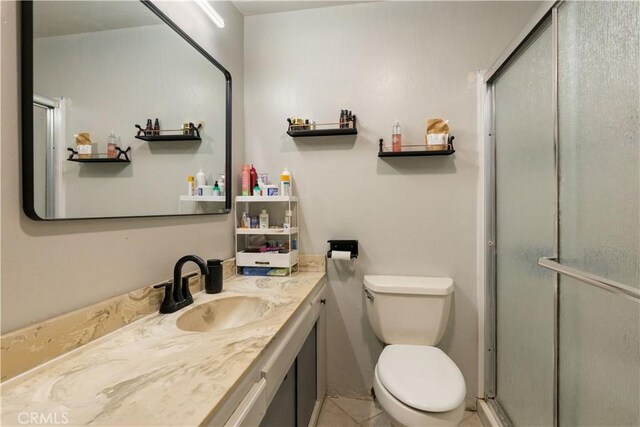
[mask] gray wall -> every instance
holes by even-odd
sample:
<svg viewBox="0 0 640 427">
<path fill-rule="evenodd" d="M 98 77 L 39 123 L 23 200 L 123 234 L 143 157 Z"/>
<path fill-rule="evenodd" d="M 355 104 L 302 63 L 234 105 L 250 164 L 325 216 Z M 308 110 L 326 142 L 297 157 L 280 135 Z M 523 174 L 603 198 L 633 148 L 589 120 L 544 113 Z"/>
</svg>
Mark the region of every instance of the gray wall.
<svg viewBox="0 0 640 427">
<path fill-rule="evenodd" d="M 286 164 L 293 175 L 294 191 L 300 195 L 301 245 L 303 252 L 321 253 L 327 250 L 327 239 L 348 238 L 360 239 L 360 257 L 351 263 L 327 261 L 331 295 L 328 305 L 328 393 L 344 396 L 367 395 L 372 384 L 374 366 L 382 346 L 371 331 L 363 308 L 362 277 L 366 274 L 392 274 L 453 277 L 456 285 L 453 308 L 446 336 L 440 344 L 461 369 L 467 383 L 467 406 L 474 406 L 478 372 L 476 237 L 479 146 L 476 111 L 476 70 L 488 68 L 537 8 L 538 3 L 504 2 L 379 2 L 249 17 L 245 19 L 245 114 L 247 118 L 245 151 L 247 161 L 275 176 Z M 456 154 L 450 157 L 378 159 L 378 140 L 381 136 L 388 142 L 395 117 L 404 125 L 404 143 L 422 143 L 427 117 L 449 118 L 456 141 Z M 286 135 L 286 117 L 299 116 L 320 122 L 335 121 L 344 107 L 358 115 L 358 139 L 349 137 L 293 140 Z"/>
<path fill-rule="evenodd" d="M 1 122 L 0 126 L 1 158 L 1 317 L 3 333 L 37 321 L 43 320 L 167 278 L 171 275 L 173 264 L 182 254 L 193 253 L 208 258 L 215 257 L 226 258 L 233 255 L 233 219 L 231 215 L 181 218 L 125 219 L 52 222 L 33 222 L 22 213 L 20 188 L 18 91 L 16 2 L 3 0 L 0 4 L 1 21 L 1 105 Z M 218 30 L 195 5 L 179 2 L 160 2 L 160 7 L 230 71 L 233 79 L 233 143 L 234 173 L 244 157 L 243 28 L 243 18 L 229 2 L 216 2 L 215 7 L 226 20 L 226 29 Z"/>
</svg>

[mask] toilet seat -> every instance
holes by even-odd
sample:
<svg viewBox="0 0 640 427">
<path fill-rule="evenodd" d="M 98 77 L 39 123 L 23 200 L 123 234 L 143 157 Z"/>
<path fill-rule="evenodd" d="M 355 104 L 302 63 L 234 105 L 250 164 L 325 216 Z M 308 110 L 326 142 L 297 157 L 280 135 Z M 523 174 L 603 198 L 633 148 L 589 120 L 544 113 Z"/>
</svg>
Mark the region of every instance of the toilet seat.
<svg viewBox="0 0 640 427">
<path fill-rule="evenodd" d="M 376 367 L 376 373 L 382 386 L 394 397 L 404 404 L 419 411 L 432 412 L 444 412 L 451 411 L 459 407 L 464 401 L 466 390 L 464 379 L 459 369 L 451 359 L 439 348 L 430 346 L 408 345 L 389 345 L 383 349 Z"/>
</svg>

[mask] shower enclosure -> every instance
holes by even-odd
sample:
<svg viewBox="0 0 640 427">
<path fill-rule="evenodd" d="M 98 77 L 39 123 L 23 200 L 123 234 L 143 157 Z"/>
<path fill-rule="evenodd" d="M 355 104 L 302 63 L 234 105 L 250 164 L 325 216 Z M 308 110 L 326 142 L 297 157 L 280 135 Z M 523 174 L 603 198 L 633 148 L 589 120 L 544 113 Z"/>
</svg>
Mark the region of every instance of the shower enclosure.
<svg viewBox="0 0 640 427">
<path fill-rule="evenodd" d="M 486 380 L 485 393 L 490 407 L 503 423 L 521 426 L 639 426 L 640 418 L 640 2 L 563 2 L 542 9 L 526 34 L 486 75 L 488 97 L 489 205 L 487 280 Z"/>
</svg>

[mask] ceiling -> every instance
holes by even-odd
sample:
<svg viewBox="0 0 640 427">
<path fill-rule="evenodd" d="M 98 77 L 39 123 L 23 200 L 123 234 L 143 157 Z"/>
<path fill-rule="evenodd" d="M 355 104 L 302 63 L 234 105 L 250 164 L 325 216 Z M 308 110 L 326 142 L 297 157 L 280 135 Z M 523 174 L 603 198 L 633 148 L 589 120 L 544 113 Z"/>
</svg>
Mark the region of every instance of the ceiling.
<svg viewBox="0 0 640 427">
<path fill-rule="evenodd" d="M 232 0 L 233 4 L 243 16 L 248 16 L 281 12 L 308 9 L 337 6 L 356 3 L 361 3 L 366 1 L 338 1 L 334 0 L 316 1 L 282 1 L 260 0 Z"/>
</svg>

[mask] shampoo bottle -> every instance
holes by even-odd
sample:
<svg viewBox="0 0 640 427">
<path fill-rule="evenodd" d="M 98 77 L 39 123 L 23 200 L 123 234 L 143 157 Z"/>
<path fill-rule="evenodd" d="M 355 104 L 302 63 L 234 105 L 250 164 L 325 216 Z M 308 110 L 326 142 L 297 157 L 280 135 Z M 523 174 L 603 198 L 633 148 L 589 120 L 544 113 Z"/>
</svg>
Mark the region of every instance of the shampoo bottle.
<svg viewBox="0 0 640 427">
<path fill-rule="evenodd" d="M 221 196 L 221 192 L 220 188 L 218 184 L 218 181 L 215 181 L 215 183 L 212 189 L 213 195 L 214 196 Z"/>
<path fill-rule="evenodd" d="M 196 194 L 196 189 L 195 180 L 194 176 L 188 176 L 187 180 L 188 182 L 188 190 L 187 195 L 190 196 L 195 196 Z"/>
<path fill-rule="evenodd" d="M 201 167 L 196 175 L 196 180 L 197 186 L 205 186 L 206 184 L 206 175 L 203 171 Z"/>
<path fill-rule="evenodd" d="M 262 209 L 261 213 L 259 216 L 259 228 L 262 229 L 268 229 L 269 227 L 269 215 L 266 210 L 267 209 Z"/>
<path fill-rule="evenodd" d="M 249 166 L 248 164 L 244 164 L 242 168 L 242 196 L 249 196 L 250 189 L 249 186 Z"/>
<path fill-rule="evenodd" d="M 402 150 L 402 130 L 400 125 L 398 121 L 398 119 L 396 119 L 392 130 L 392 151 L 397 152 L 403 151 Z"/>
<path fill-rule="evenodd" d="M 284 196 L 291 196 L 291 175 L 285 166 L 285 169 L 281 174 L 280 178 L 281 182 L 281 195 Z"/>
</svg>

